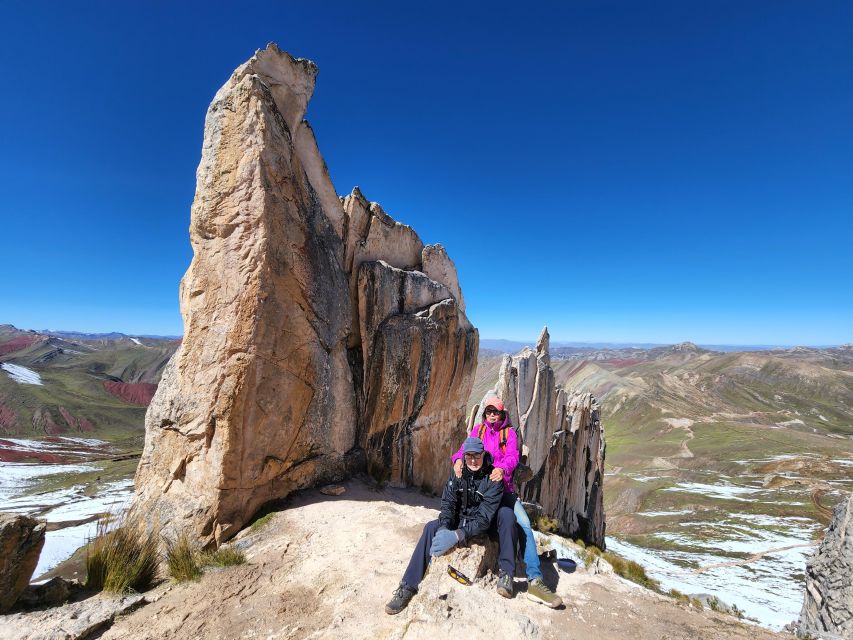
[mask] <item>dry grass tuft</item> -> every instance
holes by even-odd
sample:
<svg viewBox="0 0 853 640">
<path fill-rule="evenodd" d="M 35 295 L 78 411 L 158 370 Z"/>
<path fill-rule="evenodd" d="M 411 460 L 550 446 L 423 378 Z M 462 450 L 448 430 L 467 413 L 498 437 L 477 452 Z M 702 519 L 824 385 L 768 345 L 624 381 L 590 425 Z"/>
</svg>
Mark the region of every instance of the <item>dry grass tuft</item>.
<svg viewBox="0 0 853 640">
<path fill-rule="evenodd" d="M 169 576 L 178 582 L 194 581 L 198 581 L 202 574 L 202 570 L 198 552 L 190 542 L 186 534 L 182 534 L 173 542 L 168 542 L 166 550 L 166 560 Z"/>
<path fill-rule="evenodd" d="M 635 561 L 629 560 L 610 552 L 603 552 L 602 556 L 613 568 L 616 574 L 652 590 L 660 592 L 660 586 L 659 582 L 649 577 L 646 573 L 644 567 Z"/>
<path fill-rule="evenodd" d="M 132 590 L 139 592 L 146 590 L 152 586 L 156 578 L 159 564 L 158 549 L 158 536 L 156 532 L 147 532 L 137 519 L 125 519 L 112 528 L 114 519 L 110 514 L 99 519 L 95 539 L 90 542 L 86 557 L 86 587 L 90 589 L 115 593 L 125 593 Z"/>
</svg>

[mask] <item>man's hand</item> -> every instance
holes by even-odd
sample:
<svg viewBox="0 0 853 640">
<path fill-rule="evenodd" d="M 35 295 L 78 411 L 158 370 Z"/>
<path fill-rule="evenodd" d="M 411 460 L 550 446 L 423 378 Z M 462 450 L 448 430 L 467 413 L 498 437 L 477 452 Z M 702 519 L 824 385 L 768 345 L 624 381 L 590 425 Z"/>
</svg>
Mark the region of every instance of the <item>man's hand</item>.
<svg viewBox="0 0 853 640">
<path fill-rule="evenodd" d="M 489 477 L 491 481 L 498 481 L 503 479 L 504 475 L 504 470 L 496 466 L 491 473 Z"/>
<path fill-rule="evenodd" d="M 445 554 L 449 551 L 466 536 L 462 530 L 451 531 L 445 528 L 440 528 L 435 534 L 430 549 L 431 556 L 440 556 Z"/>
<path fill-rule="evenodd" d="M 463 463 L 462 459 L 459 459 L 454 462 L 453 469 L 455 474 L 457 478 L 461 478 L 462 476 L 462 467 Z"/>
</svg>

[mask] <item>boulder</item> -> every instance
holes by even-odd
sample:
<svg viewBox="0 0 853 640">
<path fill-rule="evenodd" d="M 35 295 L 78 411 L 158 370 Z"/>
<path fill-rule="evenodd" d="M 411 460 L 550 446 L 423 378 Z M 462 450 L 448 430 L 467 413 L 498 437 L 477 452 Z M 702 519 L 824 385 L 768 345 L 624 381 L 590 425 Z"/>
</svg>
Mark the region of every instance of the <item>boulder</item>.
<svg viewBox="0 0 853 640">
<path fill-rule="evenodd" d="M 146 440 L 135 481 L 134 511 L 169 538 L 183 530 L 206 545 L 217 545 L 235 534 L 263 504 L 305 487 L 334 482 L 368 466 L 379 475 L 437 492 L 444 483 L 453 430 L 464 425 L 465 400 L 472 387 L 479 339 L 458 303 L 455 269 L 443 250 L 431 249 L 425 258 L 434 277 L 421 271 L 425 246 L 412 228 L 398 222 L 356 188 L 346 198 L 338 199 L 312 129 L 303 118 L 318 70 L 311 61 L 295 59 L 272 44 L 237 69 L 217 93 L 208 110 L 189 231 L 194 257 L 181 283 L 180 298 L 185 331 L 182 343 L 167 367 L 146 415 Z"/>
<path fill-rule="evenodd" d="M 605 525 L 603 503 L 603 487 L 605 444 L 597 401 L 590 393 L 579 393 L 557 387 L 549 353 L 550 338 L 546 326 L 540 335 L 535 350 L 526 348 L 514 356 L 504 355 L 496 387 L 488 391 L 470 414 L 469 429 L 483 420 L 484 402 L 490 395 L 498 395 L 503 401 L 511 423 L 517 431 L 522 463 L 529 468 L 530 479 L 518 484 L 519 495 L 526 501 L 539 503 L 543 512 L 558 520 L 560 533 L 571 538 L 580 538 L 603 549 L 605 544 Z"/>
<path fill-rule="evenodd" d="M 0 613 L 8 611 L 27 587 L 38 562 L 39 556 L 45 540 L 46 524 L 26 515 L 7 513 L 0 513 Z"/>
<path fill-rule="evenodd" d="M 807 563 L 804 603 L 799 620 L 799 632 L 801 636 L 828 638 L 853 638 L 853 493 L 848 498 L 836 506 L 831 523 L 819 548 Z"/>
<path fill-rule="evenodd" d="M 449 566 L 467 578 L 472 584 L 481 580 L 490 572 L 497 576 L 498 570 L 499 546 L 497 541 L 492 540 L 487 536 L 477 536 L 464 544 L 456 547 L 449 553 L 443 556 L 434 557 L 423 580 L 419 586 L 419 592 L 427 599 L 437 599 L 445 595 L 452 589 L 460 587 L 460 583 L 447 572 Z"/>
<path fill-rule="evenodd" d="M 60 576 L 56 576 L 42 583 L 29 585 L 19 597 L 17 603 L 19 607 L 29 608 L 58 606 L 64 603 L 74 594 L 82 590 L 82 585 L 76 580 L 68 580 Z"/>
</svg>

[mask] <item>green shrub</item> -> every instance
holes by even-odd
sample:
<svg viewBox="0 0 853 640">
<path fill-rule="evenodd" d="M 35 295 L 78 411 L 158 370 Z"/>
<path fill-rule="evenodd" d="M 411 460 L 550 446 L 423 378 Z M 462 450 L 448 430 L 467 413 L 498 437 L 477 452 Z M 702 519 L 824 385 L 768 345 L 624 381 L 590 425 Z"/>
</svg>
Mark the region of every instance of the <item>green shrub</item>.
<svg viewBox="0 0 853 640">
<path fill-rule="evenodd" d="M 693 597 L 691 599 L 690 597 L 690 602 L 693 607 L 700 611 L 704 611 L 704 606 L 702 602 L 699 598 Z"/>
<path fill-rule="evenodd" d="M 556 533 L 559 529 L 559 523 L 557 520 L 546 515 L 542 515 L 537 518 L 533 524 L 533 528 L 543 533 Z"/>
<path fill-rule="evenodd" d="M 707 603 L 710 609 L 716 612 L 720 612 L 724 610 L 722 604 L 716 596 L 712 596 L 707 599 Z"/>
<path fill-rule="evenodd" d="M 202 559 L 203 564 L 221 567 L 235 566 L 243 564 L 247 561 L 245 555 L 242 550 L 231 547 L 222 547 L 214 551 L 203 554 Z"/>
<path fill-rule="evenodd" d="M 256 532 L 260 530 L 270 522 L 274 516 L 274 512 L 270 512 L 254 521 L 251 525 L 250 528 L 251 531 Z"/>
<path fill-rule="evenodd" d="M 638 563 L 634 561 L 625 559 L 611 552 L 604 552 L 602 556 L 613 568 L 615 573 L 620 576 L 655 591 L 660 591 L 660 584 L 646 574 L 645 569 Z"/>
<path fill-rule="evenodd" d="M 182 534 L 173 542 L 168 542 L 166 550 L 166 562 L 169 574 L 176 582 L 198 581 L 202 575 L 202 571 L 199 559 L 199 555 L 190 542 L 186 534 Z"/>
<path fill-rule="evenodd" d="M 134 519 L 126 519 L 115 527 L 110 528 L 114 517 L 107 515 L 99 520 L 95 539 L 90 542 L 86 554 L 86 587 L 93 590 L 117 593 L 125 593 L 132 590 L 139 592 L 146 590 L 152 586 L 156 578 L 159 564 L 158 551 L 158 536 L 156 532 L 147 532 L 140 522 Z"/>
<path fill-rule="evenodd" d="M 743 619 L 746 613 L 735 604 L 732 604 L 730 608 L 730 613 L 739 619 Z"/>
</svg>

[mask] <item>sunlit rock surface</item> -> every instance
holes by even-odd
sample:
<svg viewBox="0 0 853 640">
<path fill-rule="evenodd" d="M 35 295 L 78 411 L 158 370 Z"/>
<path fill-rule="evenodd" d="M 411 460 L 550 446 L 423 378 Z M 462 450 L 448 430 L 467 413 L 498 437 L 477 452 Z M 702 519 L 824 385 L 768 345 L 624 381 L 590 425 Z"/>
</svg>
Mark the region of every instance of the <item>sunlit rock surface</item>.
<svg viewBox="0 0 853 640">
<path fill-rule="evenodd" d="M 313 90 L 318 68 L 308 60 L 296 60 L 272 44 L 237 69 L 213 99 L 208 112 L 189 233 L 195 256 L 181 284 L 181 307 L 185 328 L 183 343 L 166 369 L 146 416 L 146 443 L 137 473 L 134 508 L 168 536 L 182 529 L 210 544 L 228 539 L 266 502 L 307 486 L 336 480 L 363 467 L 398 484 L 416 484 L 436 491 L 444 481 L 452 437 L 464 423 L 464 405 L 472 385 L 479 338 L 458 304 L 461 294 L 452 263 L 443 251 L 431 247 L 426 259 L 431 275 L 422 274 L 424 245 L 413 229 L 392 219 L 377 203 L 369 203 L 357 188 L 347 198 L 338 199 L 310 126 L 302 119 Z"/>
</svg>

